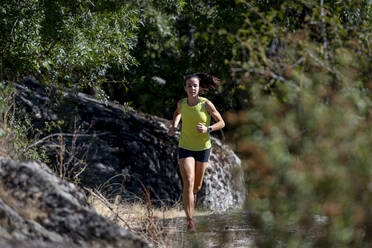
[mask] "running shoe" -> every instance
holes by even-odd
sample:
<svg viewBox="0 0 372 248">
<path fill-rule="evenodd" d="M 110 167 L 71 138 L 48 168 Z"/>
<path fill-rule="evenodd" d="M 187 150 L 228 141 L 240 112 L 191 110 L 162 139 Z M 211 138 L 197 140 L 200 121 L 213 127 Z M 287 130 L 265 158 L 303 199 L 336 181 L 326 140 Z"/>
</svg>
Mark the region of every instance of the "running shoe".
<svg viewBox="0 0 372 248">
<path fill-rule="evenodd" d="M 191 219 L 189 219 L 188 222 L 187 230 L 192 232 L 196 232 L 195 224 L 193 220 Z"/>
</svg>

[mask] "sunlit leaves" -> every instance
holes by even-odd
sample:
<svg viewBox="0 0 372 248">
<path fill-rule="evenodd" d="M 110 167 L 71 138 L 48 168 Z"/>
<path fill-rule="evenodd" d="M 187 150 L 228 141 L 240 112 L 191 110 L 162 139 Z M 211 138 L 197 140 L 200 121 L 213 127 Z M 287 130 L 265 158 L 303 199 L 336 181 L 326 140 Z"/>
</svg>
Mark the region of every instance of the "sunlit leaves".
<svg viewBox="0 0 372 248">
<path fill-rule="evenodd" d="M 112 2 L 105 4 L 95 4 L 90 1 L 63 1 L 35 0 L 33 1 L 7 1 L 1 6 L 0 25 L 4 27 L 1 46 L 1 53 L 4 60 L 7 79 L 21 79 L 23 75 L 32 75 L 49 83 L 64 84 L 68 85 L 72 83 L 78 88 L 86 82 L 99 82 L 104 76 L 107 69 L 112 63 L 126 68 L 134 63 L 134 59 L 129 52 L 137 42 L 135 34 L 138 23 L 138 10 L 127 4 Z"/>
</svg>

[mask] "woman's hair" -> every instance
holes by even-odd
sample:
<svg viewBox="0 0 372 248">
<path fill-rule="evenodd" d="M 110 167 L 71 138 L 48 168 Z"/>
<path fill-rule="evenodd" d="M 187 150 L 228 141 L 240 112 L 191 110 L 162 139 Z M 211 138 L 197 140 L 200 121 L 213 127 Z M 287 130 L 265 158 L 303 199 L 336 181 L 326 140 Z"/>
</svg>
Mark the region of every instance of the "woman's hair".
<svg viewBox="0 0 372 248">
<path fill-rule="evenodd" d="M 183 84 L 186 84 L 186 81 L 191 78 L 195 77 L 199 79 L 199 86 L 204 89 L 214 89 L 218 87 L 220 82 L 220 79 L 211 75 L 204 73 L 196 73 L 188 75 L 185 78 L 185 83 Z"/>
</svg>

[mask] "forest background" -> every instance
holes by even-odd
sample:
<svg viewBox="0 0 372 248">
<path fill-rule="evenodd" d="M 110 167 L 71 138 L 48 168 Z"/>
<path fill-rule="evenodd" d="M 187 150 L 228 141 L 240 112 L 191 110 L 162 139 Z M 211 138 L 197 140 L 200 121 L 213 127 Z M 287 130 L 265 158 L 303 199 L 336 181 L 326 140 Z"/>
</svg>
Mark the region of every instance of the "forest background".
<svg viewBox="0 0 372 248">
<path fill-rule="evenodd" d="M 37 150 L 20 155 L 21 147 L 33 142 L 27 134 L 30 123 L 12 111 L 13 83 L 32 77 L 41 83 L 64 89 L 93 94 L 102 101 L 112 101 L 144 112 L 171 119 L 176 103 L 183 95 L 183 80 L 185 75 L 195 72 L 205 72 L 221 78 L 222 84 L 217 90 L 206 93 L 226 119 L 225 140 L 242 159 L 248 192 L 245 208 L 259 213 L 255 226 L 264 230 L 265 236 L 262 247 L 272 247 L 279 238 L 286 247 L 370 247 L 372 243 L 372 152 L 372 125 L 371 0 L 340 1 L 314 0 L 303 1 L 263 0 L 213 0 L 203 1 L 189 0 L 125 1 L 103 0 L 99 1 L 79 0 L 58 1 L 52 0 L 0 0 L 0 73 L 1 85 L 0 98 L 2 142 L 14 157 L 43 159 Z"/>
</svg>

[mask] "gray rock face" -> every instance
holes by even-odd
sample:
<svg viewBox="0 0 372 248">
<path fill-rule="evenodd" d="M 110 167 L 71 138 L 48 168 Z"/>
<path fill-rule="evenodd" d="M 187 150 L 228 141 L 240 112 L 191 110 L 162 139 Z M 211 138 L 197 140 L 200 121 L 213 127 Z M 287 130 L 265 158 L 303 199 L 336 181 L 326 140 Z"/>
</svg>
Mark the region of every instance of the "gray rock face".
<svg viewBox="0 0 372 248">
<path fill-rule="evenodd" d="M 0 247 L 106 247 L 149 247 L 146 243 L 121 227 L 94 212 L 89 206 L 83 193 L 79 192 L 73 184 L 60 179 L 45 165 L 37 162 L 20 162 L 7 159 L 0 159 Z"/>
<path fill-rule="evenodd" d="M 245 193 L 243 193 L 243 175 L 241 169 L 241 161 L 227 146 L 222 144 L 218 139 L 212 138 L 212 142 L 213 146 L 209 164 L 206 170 L 204 181 L 204 185 L 201 190 L 201 200 L 203 205 L 207 206 L 212 210 L 221 210 L 223 211 L 233 207 L 240 207 L 243 202 Z"/>
<path fill-rule="evenodd" d="M 168 120 L 137 112 L 135 110 L 110 103 L 104 104 L 83 94 L 62 93 L 49 87 L 43 86 L 27 79 L 25 83 L 16 85 L 17 94 L 16 98 L 17 108 L 25 115 L 32 119 L 33 126 L 42 129 L 47 121 L 65 121 L 60 129 L 52 130 L 43 136 L 53 135 L 53 133 L 62 133 L 66 148 L 64 159 L 71 162 L 69 168 L 75 168 L 75 172 L 65 170 L 73 177 L 78 177 L 81 185 L 100 189 L 110 195 L 121 194 L 126 199 L 133 199 L 143 196 L 143 185 L 149 190 L 151 197 L 155 204 L 170 204 L 181 199 L 182 184 L 179 173 L 177 153 L 178 135 L 170 137 L 166 134 L 171 124 Z M 232 151 L 218 140 L 213 138 L 213 146 L 211 160 L 206 173 L 203 188 L 199 195 L 200 203 L 206 207 L 215 210 L 225 210 L 231 207 L 238 207 L 243 201 L 241 180 L 232 177 L 232 169 L 240 169 L 240 161 Z M 52 159 L 59 154 L 54 149 L 58 145 L 57 136 L 53 136 L 48 139 L 43 140 L 36 145 L 46 147 Z"/>
</svg>

